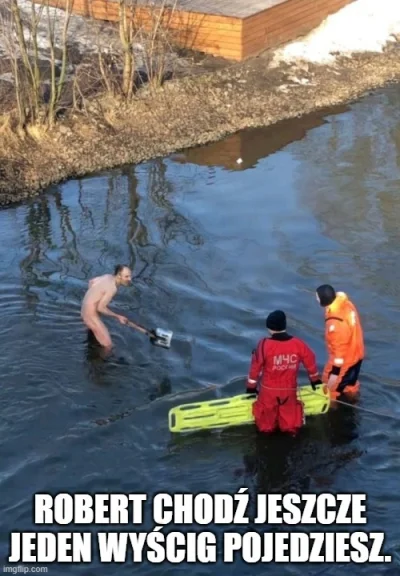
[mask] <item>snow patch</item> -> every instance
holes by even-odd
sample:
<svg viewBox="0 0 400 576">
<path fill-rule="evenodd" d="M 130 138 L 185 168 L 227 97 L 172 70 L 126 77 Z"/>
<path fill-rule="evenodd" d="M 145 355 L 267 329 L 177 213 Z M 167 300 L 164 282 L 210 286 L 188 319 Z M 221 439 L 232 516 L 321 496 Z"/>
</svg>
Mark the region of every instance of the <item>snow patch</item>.
<svg viewBox="0 0 400 576">
<path fill-rule="evenodd" d="M 66 14 L 64 10 L 57 8 L 44 6 L 42 10 L 41 16 L 38 27 L 38 46 L 40 50 L 48 50 L 49 46 L 48 15 L 49 14 L 54 30 L 56 45 L 61 44 Z M 93 42 L 93 38 L 88 33 L 88 20 L 76 14 L 71 14 L 68 30 L 68 40 L 74 42 L 81 50 L 94 51 L 96 47 Z M 30 0 L 18 0 L 18 4 L 24 17 L 29 21 L 32 13 L 32 7 L 33 5 L 37 14 L 41 5 L 35 4 L 34 6 Z M 26 31 L 26 37 L 29 38 L 29 32 Z"/>
<path fill-rule="evenodd" d="M 381 52 L 391 42 L 396 41 L 400 33 L 400 0 L 355 0 L 335 14 L 328 16 L 323 23 L 300 41 L 293 42 L 276 51 L 274 55 L 274 65 L 284 62 L 291 63 L 302 60 L 320 64 L 332 64 L 338 55 L 350 57 L 353 53 L 362 52 Z"/>
<path fill-rule="evenodd" d="M 101 50 L 105 52 L 118 42 L 118 33 L 115 27 L 108 23 L 91 20 L 79 15 L 71 14 L 68 29 L 68 44 L 74 46 L 78 50 L 80 54 L 97 52 L 100 43 L 101 45 Z M 47 59 L 49 54 L 49 45 L 48 14 L 49 14 L 52 27 L 54 27 L 55 45 L 61 47 L 66 12 L 59 8 L 43 6 L 38 26 L 37 37 L 39 51 L 41 58 Z M 18 4 L 21 12 L 21 16 L 26 25 L 24 28 L 24 35 L 29 48 L 31 45 L 31 34 L 29 30 L 32 14 L 32 7 L 39 16 L 40 4 L 32 4 L 31 0 L 18 0 Z M 6 26 L 11 17 L 9 10 L 9 4 L 3 6 L 3 16 Z M 6 55 L 8 51 L 5 39 L 0 37 L 0 54 Z"/>
</svg>

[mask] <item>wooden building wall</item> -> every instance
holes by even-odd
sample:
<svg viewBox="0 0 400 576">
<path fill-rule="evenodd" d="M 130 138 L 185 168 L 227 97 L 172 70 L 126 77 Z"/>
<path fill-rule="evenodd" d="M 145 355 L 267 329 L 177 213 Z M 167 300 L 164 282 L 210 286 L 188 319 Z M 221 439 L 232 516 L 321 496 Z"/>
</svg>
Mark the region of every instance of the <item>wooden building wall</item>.
<svg viewBox="0 0 400 576">
<path fill-rule="evenodd" d="M 241 61 L 258 54 L 264 50 L 293 40 L 317 27 L 326 17 L 342 8 L 354 0 L 287 0 L 282 3 L 245 18 L 193 12 L 178 11 L 166 16 L 168 24 L 178 45 L 195 50 L 237 61 Z M 74 0 L 74 13 L 101 20 L 118 22 L 119 17 L 118 3 L 111 0 Z M 150 23 L 151 19 L 148 8 L 144 7 L 137 13 L 142 23 Z M 66 0 L 48 0 L 51 6 L 65 7 Z M 38 3 L 43 0 L 33 0 Z"/>
</svg>

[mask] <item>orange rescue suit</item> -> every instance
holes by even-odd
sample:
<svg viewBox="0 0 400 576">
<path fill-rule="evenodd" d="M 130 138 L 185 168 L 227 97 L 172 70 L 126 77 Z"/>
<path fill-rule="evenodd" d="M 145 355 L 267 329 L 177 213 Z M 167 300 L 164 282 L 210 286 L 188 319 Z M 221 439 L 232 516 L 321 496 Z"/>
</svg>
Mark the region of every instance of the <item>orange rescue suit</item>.
<svg viewBox="0 0 400 576">
<path fill-rule="evenodd" d="M 338 378 L 335 387 L 339 386 L 340 383 L 347 370 L 355 365 L 360 361 L 364 359 L 365 350 L 363 332 L 359 316 L 356 308 L 344 292 L 337 292 L 335 300 L 330 305 L 325 308 L 325 338 L 328 354 L 328 360 L 325 366 L 323 374 L 323 382 L 327 382 L 330 374 L 337 374 Z"/>
</svg>

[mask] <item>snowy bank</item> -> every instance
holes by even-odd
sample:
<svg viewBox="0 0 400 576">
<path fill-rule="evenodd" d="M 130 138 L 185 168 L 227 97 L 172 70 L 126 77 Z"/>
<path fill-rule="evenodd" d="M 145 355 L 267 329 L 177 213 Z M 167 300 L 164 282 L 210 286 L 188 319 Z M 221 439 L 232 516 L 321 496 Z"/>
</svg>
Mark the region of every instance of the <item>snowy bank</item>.
<svg viewBox="0 0 400 576">
<path fill-rule="evenodd" d="M 68 29 L 68 42 L 78 48 L 81 53 L 86 52 L 93 52 L 97 51 L 100 40 L 99 33 L 101 30 L 102 36 L 102 42 L 112 43 L 116 38 L 115 28 L 110 24 L 91 20 L 75 14 L 71 14 Z M 38 25 L 37 37 L 39 50 L 45 51 L 49 49 L 49 41 L 48 16 L 54 28 L 55 41 L 56 45 L 61 45 L 66 15 L 65 11 L 59 8 L 44 6 L 42 9 L 41 15 Z M 18 0 L 18 4 L 25 21 L 29 23 L 32 16 L 32 8 L 38 15 L 41 9 L 39 4 L 33 4 L 31 0 Z M 29 40 L 30 36 L 29 30 L 25 29 L 26 40 Z"/>
<path fill-rule="evenodd" d="M 337 55 L 348 56 L 357 52 L 381 52 L 389 42 L 396 41 L 400 33 L 400 0 L 354 0 L 353 2 L 327 18 L 321 25 L 301 40 L 293 42 L 276 51 L 274 55 L 274 65 L 284 62 L 308 61 L 320 64 L 330 64 L 334 62 Z"/>
<path fill-rule="evenodd" d="M 33 9 L 39 18 L 36 36 L 39 60 L 44 69 L 48 68 L 48 64 L 50 60 L 49 31 L 49 19 L 53 30 L 55 46 L 59 48 L 62 46 L 62 38 L 66 15 L 65 11 L 61 9 L 47 6 L 42 8 L 37 4 L 32 4 L 31 0 L 17 0 L 20 11 L 28 53 L 32 56 L 33 50 L 31 29 Z M 94 54 L 100 47 L 103 52 L 119 42 L 118 32 L 111 24 L 89 20 L 79 15 L 71 14 L 68 29 L 68 47 L 81 55 Z M 0 80 L 13 85 L 14 77 L 6 63 L 10 56 L 11 51 L 19 53 L 19 46 L 10 10 L 10 3 L 0 0 L 0 28 L 4 27 L 0 36 Z M 74 70 L 74 66 L 69 64 L 67 79 Z M 56 58 L 56 65 L 60 65 L 61 61 Z M 44 84 L 49 82 L 44 80 Z"/>
<path fill-rule="evenodd" d="M 382 52 L 386 45 L 400 37 L 400 0 L 354 0 L 351 3 L 326 19 L 321 25 L 302 39 L 285 45 L 275 51 L 272 65 L 276 66 L 283 62 L 307 61 L 322 64 L 333 64 L 337 55 L 351 56 L 354 52 Z M 118 29 L 110 23 L 95 21 L 72 13 L 68 33 L 69 44 L 74 46 L 81 54 L 95 53 L 101 47 L 102 52 L 113 51 L 119 44 Z M 48 56 L 48 34 L 47 9 L 44 9 L 38 27 L 38 41 L 41 55 L 45 60 Z M 63 10 L 49 7 L 50 18 L 54 22 L 56 45 L 61 41 L 65 15 Z M 17 0 L 26 23 L 30 21 L 32 10 L 32 0 Z M 4 45 L 4 38 L 0 38 L 0 54 L 6 55 L 7 51 Z M 139 60 L 143 46 L 137 45 L 137 56 Z M 7 12 L 7 5 L 3 4 L 0 8 Z M 27 40 L 29 41 L 29 31 L 25 30 Z M 34 6 L 35 11 L 39 10 L 38 4 Z"/>
<path fill-rule="evenodd" d="M 106 53 L 119 49 L 120 43 L 118 27 L 114 23 L 86 18 L 73 12 L 70 16 L 67 35 L 68 47 L 72 47 L 82 55 L 87 54 L 93 54 L 99 51 Z M 17 0 L 24 28 L 24 34 L 29 53 L 32 53 L 32 37 L 31 33 L 32 15 L 33 9 L 38 18 L 37 34 L 36 36 L 40 58 L 44 60 L 49 60 L 49 18 L 53 29 L 55 46 L 61 48 L 66 15 L 65 10 L 45 5 L 33 4 L 31 0 Z M 0 36 L 0 55 L 7 56 L 10 50 L 8 41 L 9 31 L 14 29 L 11 23 L 12 19 L 9 2 L 0 0 L 0 26 L 4 26 L 7 30 Z M 135 45 L 139 53 L 141 49 L 141 45 Z M 14 32 L 14 40 L 17 47 L 17 39 Z"/>
</svg>

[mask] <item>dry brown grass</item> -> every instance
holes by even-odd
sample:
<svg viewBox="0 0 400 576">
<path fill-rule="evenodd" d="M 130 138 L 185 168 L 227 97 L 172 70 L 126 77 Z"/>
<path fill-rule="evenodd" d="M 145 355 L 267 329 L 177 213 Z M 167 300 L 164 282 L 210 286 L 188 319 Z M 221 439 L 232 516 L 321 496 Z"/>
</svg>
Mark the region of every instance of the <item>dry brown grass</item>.
<svg viewBox="0 0 400 576">
<path fill-rule="evenodd" d="M 104 34 L 100 23 L 91 22 L 89 45 L 95 44 L 86 54 L 78 54 L 71 43 L 75 39 L 69 29 L 71 23 L 74 0 L 42 0 L 32 4 L 32 11 L 26 14 L 18 4 L 18 0 L 4 0 L 0 16 L 0 49 L 6 52 L 1 71 L 12 73 L 13 94 L 9 84 L 0 81 L 0 92 L 3 97 L 3 111 L 10 111 L 17 118 L 20 127 L 35 134 L 35 139 L 40 139 L 46 133 L 42 129 L 32 130 L 33 126 L 43 125 L 50 128 L 72 108 L 87 115 L 94 99 L 98 100 L 106 96 L 114 100 L 131 102 L 141 88 L 145 90 L 158 90 L 168 76 L 173 76 L 174 64 L 177 60 L 168 23 L 175 10 L 174 4 L 167 7 L 165 0 L 146 6 L 149 10 L 146 22 L 136 13 L 136 0 L 118 0 L 120 17 L 113 36 L 108 32 Z M 48 47 L 43 49 L 43 36 Z M 142 46 L 138 54 L 137 42 Z M 64 6 L 64 11 L 53 6 Z M 95 27 L 99 33 L 92 34 Z M 9 103 L 5 109 L 6 98 Z"/>
<path fill-rule="evenodd" d="M 381 54 L 367 54 L 339 61 L 334 69 L 323 66 L 311 66 L 301 71 L 286 65 L 275 69 L 268 68 L 268 55 L 206 74 L 173 80 L 153 90 L 142 90 L 129 102 L 120 97 L 115 98 L 108 94 L 87 98 L 86 106 L 80 110 L 69 110 L 56 125 L 46 130 L 26 130 L 23 136 L 16 131 L 15 115 L 3 115 L 0 124 L 0 203 L 5 204 L 23 199 L 38 192 L 54 182 L 128 163 L 137 163 L 178 150 L 218 140 L 243 128 L 267 126 L 282 120 L 296 117 L 356 99 L 368 91 L 382 86 L 386 83 L 400 80 L 400 48 L 397 43 Z M 309 83 L 304 85 L 293 82 L 292 76 L 308 77 Z"/>
</svg>

